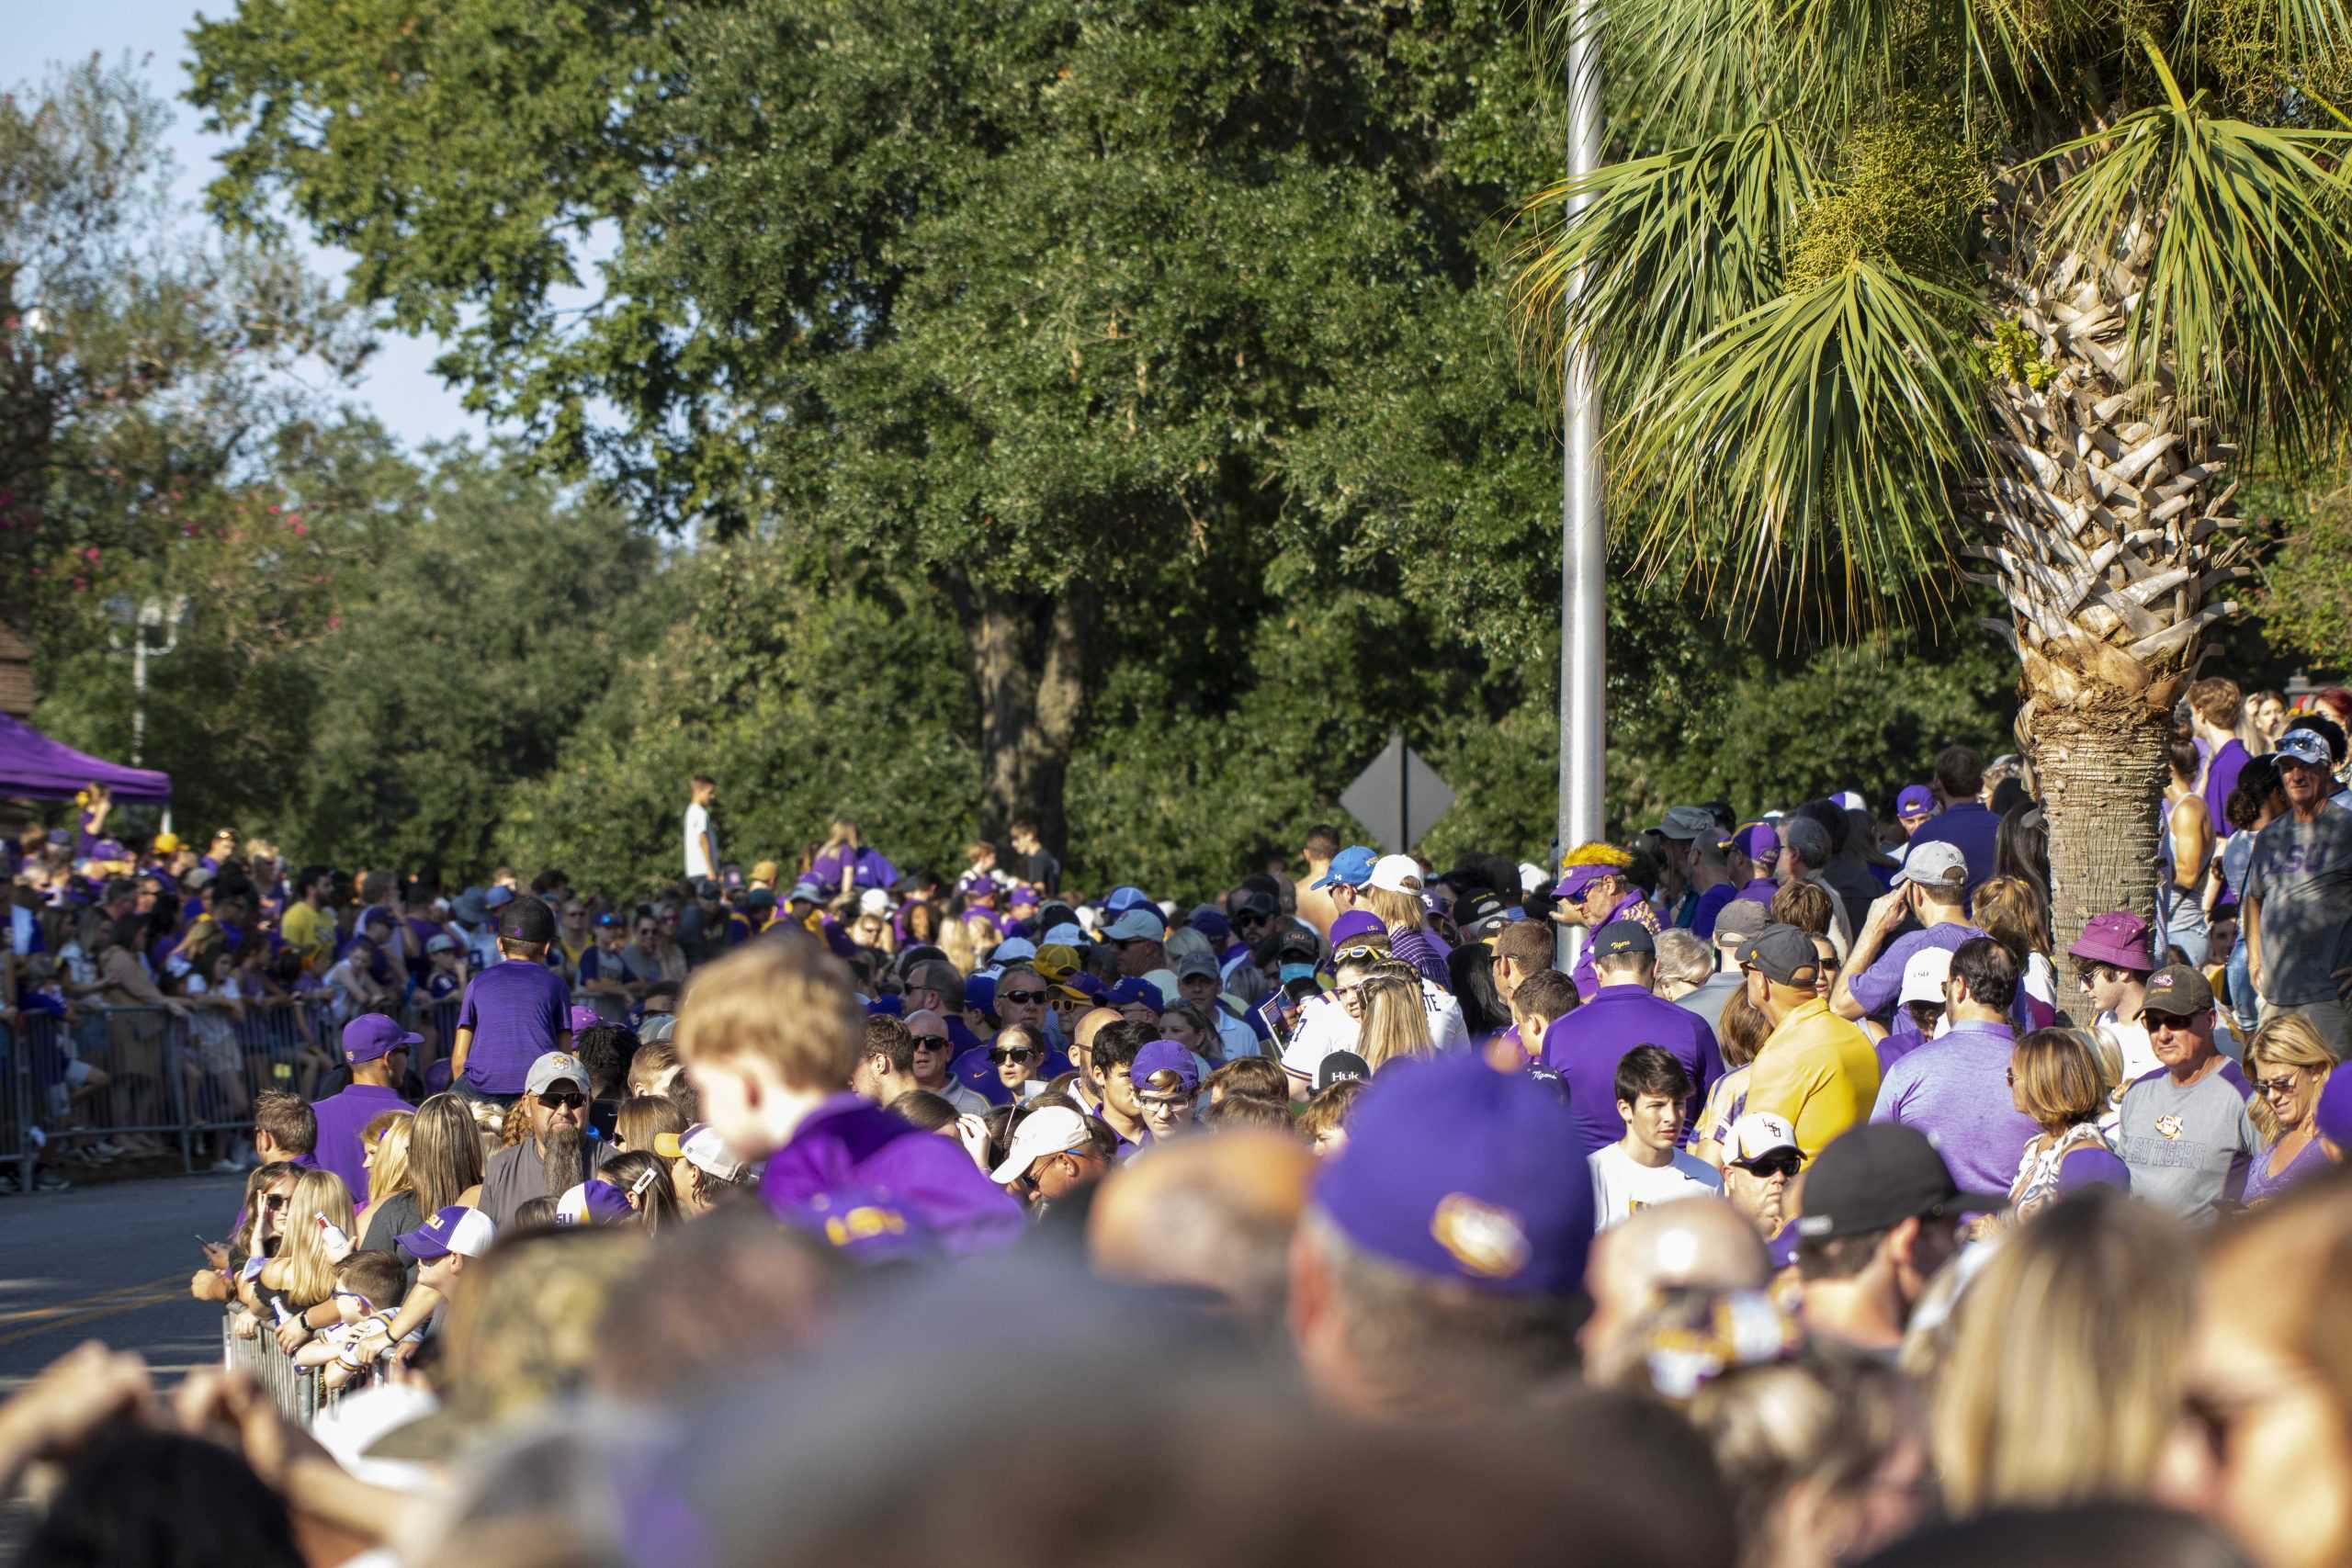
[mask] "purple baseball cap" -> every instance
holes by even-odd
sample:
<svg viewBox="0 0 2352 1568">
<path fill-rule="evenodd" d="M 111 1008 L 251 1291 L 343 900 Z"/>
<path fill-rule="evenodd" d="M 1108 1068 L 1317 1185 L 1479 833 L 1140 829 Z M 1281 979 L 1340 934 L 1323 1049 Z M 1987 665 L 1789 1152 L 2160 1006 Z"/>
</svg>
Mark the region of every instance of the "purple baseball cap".
<svg viewBox="0 0 2352 1568">
<path fill-rule="evenodd" d="M 345 1026 L 341 1034 L 341 1045 L 347 1063 L 354 1065 L 380 1059 L 396 1050 L 422 1043 L 422 1034 L 405 1032 L 396 1021 L 382 1013 L 368 1013 L 355 1019 Z"/>
<path fill-rule="evenodd" d="M 2352 1071 L 2339 1067 L 2332 1071 L 2313 1110 L 2315 1128 L 2320 1136 L 2344 1153 L 2352 1154 Z"/>
<path fill-rule="evenodd" d="M 427 1066 L 423 1076 L 424 1092 L 429 1095 L 447 1091 L 450 1087 L 452 1079 L 450 1066 L 446 1057 Z"/>
<path fill-rule="evenodd" d="M 1898 818 L 1918 815 L 1932 815 L 1935 809 L 1933 792 L 1925 784 L 1912 784 L 1905 787 L 1898 794 L 1895 800 L 1895 814 Z"/>
<path fill-rule="evenodd" d="M 1497 1293 L 1567 1295 L 1580 1288 L 1594 1227 L 1593 1190 L 1573 1115 L 1558 1091 L 1523 1075 L 1497 1073 L 1474 1053 L 1453 1053 L 1436 1058 L 1397 1062 L 1374 1077 L 1351 1116 L 1349 1144 L 1318 1174 L 1312 1200 L 1355 1244 L 1416 1274 L 1461 1281 Z"/>
<path fill-rule="evenodd" d="M 568 1012 L 568 1028 L 575 1033 L 595 1026 L 603 1022 L 603 1019 L 593 1008 L 582 1005 L 573 1005 Z"/>
<path fill-rule="evenodd" d="M 1103 999 L 1106 1005 L 1119 1009 L 1134 1006 L 1148 1006 L 1155 1011 L 1165 1010 L 1165 1000 L 1157 986 L 1139 978 L 1131 977 L 1120 980 L 1109 991 Z"/>
<path fill-rule="evenodd" d="M 1214 942 L 1222 943 L 1230 940 L 1231 934 L 1230 923 L 1222 912 L 1204 905 L 1193 909 L 1187 918 L 1187 925 Z"/>
<path fill-rule="evenodd" d="M 2153 968 L 2149 924 L 2130 911 L 2115 910 L 2096 915 L 2086 921 L 2077 941 L 2068 948 L 2066 955 L 2147 975 Z"/>
<path fill-rule="evenodd" d="M 1733 837 L 1732 843 L 1753 860 L 1776 852 L 1780 847 L 1780 835 L 1771 824 L 1759 822 L 1742 827 Z"/>
<path fill-rule="evenodd" d="M 1352 942 L 1373 937 L 1386 939 L 1388 932 L 1385 923 L 1368 910 L 1351 910 L 1341 914 L 1333 921 L 1329 935 L 1330 945 L 1335 952 Z"/>
<path fill-rule="evenodd" d="M 1197 1093 L 1200 1081 L 1198 1064 L 1192 1050 L 1177 1042 L 1163 1039 L 1148 1043 L 1139 1049 L 1129 1068 L 1130 1082 L 1139 1090 L 1149 1088 L 1149 1080 L 1154 1074 L 1162 1071 L 1174 1072 L 1181 1078 L 1187 1092 Z"/>
<path fill-rule="evenodd" d="M 572 1186 L 555 1201 L 554 1223 L 560 1226 L 621 1224 L 634 1215 L 627 1196 L 615 1183 L 597 1177 Z"/>
<path fill-rule="evenodd" d="M 1551 896 L 1556 898 L 1581 898 L 1592 884 L 1605 877 L 1623 874 L 1623 867 L 1604 863 L 1580 864 L 1567 869 L 1553 888 Z"/>
<path fill-rule="evenodd" d="M 1365 846 L 1357 845 L 1345 848 L 1333 857 L 1326 874 L 1310 884 L 1311 889 L 1321 889 L 1336 885 L 1362 887 L 1367 884 L 1379 857 L 1376 851 Z"/>
<path fill-rule="evenodd" d="M 976 974 L 966 978 L 964 985 L 964 1009 L 987 1014 L 994 1012 L 996 976 L 985 974 Z"/>
</svg>

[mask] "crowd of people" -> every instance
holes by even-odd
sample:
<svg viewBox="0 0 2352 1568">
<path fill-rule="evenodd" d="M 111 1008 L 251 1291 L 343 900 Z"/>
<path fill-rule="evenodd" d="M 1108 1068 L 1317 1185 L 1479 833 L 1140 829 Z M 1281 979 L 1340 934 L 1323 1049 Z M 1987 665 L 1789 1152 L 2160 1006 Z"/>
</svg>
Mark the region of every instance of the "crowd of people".
<svg viewBox="0 0 2352 1568">
<path fill-rule="evenodd" d="M 72 945 L 193 1013 L 222 973 L 333 992 L 312 1077 L 260 1083 L 224 1163 L 246 1175 L 189 1292 L 336 1395 L 307 1430 L 232 1372 L 159 1391 L 136 1359 L 85 1347 L 0 1409 L 0 1480 L 39 1464 L 56 1472 L 35 1562 L 442 1562 L 460 1552 L 551 1564 L 957 1560 L 1495 1561 L 1544 1550 L 1663 1565 L 2030 1561 L 2316 1567 L 2352 1561 L 2352 1073 L 2336 1079 L 2352 977 L 2352 840 L 2341 693 L 2297 714 L 2207 680 L 2189 689 L 2151 900 L 2053 940 L 2044 835 L 2030 768 L 1951 746 L 1880 815 L 1852 793 L 1741 818 L 1723 805 L 1678 806 L 1630 840 L 1435 865 L 1309 829 L 1295 858 L 1194 902 L 1074 886 L 1026 821 L 947 874 L 899 870 L 846 818 L 781 866 L 727 861 L 718 784 L 692 780 L 678 886 L 642 901 L 573 887 L 560 870 L 443 894 L 383 873 L 296 872 L 224 833 L 204 856 L 159 839 L 92 878 L 106 803 L 91 803 L 74 844 L 23 843 L 8 1021 L 20 1026 Z"/>
</svg>

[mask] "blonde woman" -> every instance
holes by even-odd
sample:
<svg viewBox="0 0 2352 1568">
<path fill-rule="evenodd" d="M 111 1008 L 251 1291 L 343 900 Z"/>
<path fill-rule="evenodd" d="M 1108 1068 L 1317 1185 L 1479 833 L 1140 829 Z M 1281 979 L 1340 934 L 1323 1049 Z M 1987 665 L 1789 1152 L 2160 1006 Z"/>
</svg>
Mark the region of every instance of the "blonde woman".
<svg viewBox="0 0 2352 1568">
<path fill-rule="evenodd" d="M 2307 1018 L 2300 1014 L 2283 1014 L 2259 1026 L 2247 1048 L 2245 1065 L 2256 1090 L 2248 1111 L 2264 1145 L 2248 1174 L 2243 1200 L 2249 1208 L 2276 1198 L 2281 1190 L 2326 1168 L 2329 1161 L 2317 1134 L 2314 1111 L 2336 1059 Z"/>
<path fill-rule="evenodd" d="M 1374 1073 L 1391 1062 L 1409 1057 L 1429 1057 L 1435 1055 L 1424 1001 L 1417 981 L 1384 972 L 1364 980 L 1362 988 L 1363 1021 L 1356 1049 Z"/>
<path fill-rule="evenodd" d="M 1725 1072 L 1712 1085 L 1694 1128 L 1693 1154 L 1720 1169 L 1724 1162 L 1724 1145 L 1733 1122 L 1743 1113 L 1752 1065 L 1772 1028 L 1770 1019 L 1749 1000 L 1745 989 L 1732 991 L 1719 1013 L 1714 1029 Z"/>
<path fill-rule="evenodd" d="M 2129 1170 L 2109 1147 L 2098 1125 L 2115 1084 L 2106 1060 L 2092 1037 L 2078 1029 L 2045 1029 L 2028 1034 L 2014 1046 L 2007 1079 L 2014 1108 L 2041 1129 L 2025 1145 L 2010 1196 L 2012 1218 L 2025 1220 L 2060 1196 L 2097 1184 L 2129 1189 Z"/>
<path fill-rule="evenodd" d="M 264 1267 L 259 1281 L 266 1292 L 282 1294 L 288 1311 L 302 1311 L 326 1301 L 334 1292 L 335 1265 L 351 1250 L 354 1221 L 348 1189 L 341 1177 L 323 1169 L 308 1169 L 294 1179 L 279 1226 L 280 1244 L 276 1256 Z"/>
<path fill-rule="evenodd" d="M 355 1214 L 354 1235 L 366 1235 L 374 1214 L 387 1195 L 408 1186 L 408 1149 L 413 1113 L 402 1111 L 380 1112 L 367 1122 L 361 1132 L 362 1159 L 371 1200 Z"/>
<path fill-rule="evenodd" d="M 410 1119 L 401 1182 L 396 1187 L 377 1179 L 362 1244 L 367 1250 L 396 1251 L 396 1237 L 418 1227 L 443 1207 L 477 1201 L 484 1168 L 481 1135 L 464 1100 L 454 1093 L 446 1092 L 428 1097 Z"/>
<path fill-rule="evenodd" d="M 1357 895 L 1357 903 L 1378 918 L 1387 929 L 1390 953 L 1396 960 L 1412 965 L 1419 975 L 1449 991 L 1453 982 L 1446 960 L 1451 948 L 1427 927 L 1422 879 L 1418 863 L 1407 855 L 1388 855 L 1375 863 L 1370 881 Z"/>
<path fill-rule="evenodd" d="M 1934 1383 L 1930 1421 L 1931 1446 L 1947 1507 L 1954 1515 L 2144 1495 L 2179 1402 L 2181 1364 L 2198 1297 L 2191 1234 L 2170 1213 L 2103 1186 L 2050 1206 L 2009 1235 L 1960 1299 L 1951 1344 Z"/>
<path fill-rule="evenodd" d="M 2021 986 L 2027 996 L 2051 1011 L 2043 1016 L 2055 1017 L 2055 971 L 2050 953 L 2047 922 L 2040 893 L 2029 880 L 2014 875 L 1992 877 L 1979 886 L 1971 903 L 1971 918 L 1975 925 L 2007 949 L 2018 964 Z"/>
</svg>

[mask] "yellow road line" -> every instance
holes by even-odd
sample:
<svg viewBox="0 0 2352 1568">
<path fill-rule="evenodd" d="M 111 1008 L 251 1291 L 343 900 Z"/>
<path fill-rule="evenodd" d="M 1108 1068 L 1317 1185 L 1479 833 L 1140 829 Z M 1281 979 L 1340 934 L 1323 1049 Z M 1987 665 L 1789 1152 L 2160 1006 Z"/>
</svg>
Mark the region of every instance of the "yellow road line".
<svg viewBox="0 0 2352 1568">
<path fill-rule="evenodd" d="M 23 1325 L 17 1332 L 0 1336 L 0 1344 L 7 1344 L 34 1334 L 172 1299 L 175 1295 L 185 1295 L 193 1269 L 141 1283 L 92 1293 L 64 1303 L 0 1313 L 0 1325 Z"/>
</svg>

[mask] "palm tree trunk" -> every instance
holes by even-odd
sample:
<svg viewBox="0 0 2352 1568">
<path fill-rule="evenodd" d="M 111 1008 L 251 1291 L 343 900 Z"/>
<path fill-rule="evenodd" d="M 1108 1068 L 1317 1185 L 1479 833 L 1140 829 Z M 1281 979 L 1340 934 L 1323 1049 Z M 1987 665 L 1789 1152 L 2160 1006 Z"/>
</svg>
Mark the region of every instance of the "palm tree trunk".
<svg viewBox="0 0 2352 1568">
<path fill-rule="evenodd" d="M 2068 254 L 2041 262 L 2026 238 L 2010 255 L 2005 279 L 2011 314 L 2037 362 L 1991 386 L 1997 468 L 1984 492 L 1993 541 L 1970 552 L 1988 561 L 2012 611 L 2008 621 L 1987 623 L 2012 643 L 2023 668 L 2017 738 L 2032 762 L 2046 807 L 2055 936 L 2063 951 L 2091 914 L 2123 908 L 2153 919 L 2161 801 L 2174 702 L 2198 666 L 2206 628 L 2238 608 L 2216 592 L 2248 570 L 2225 474 L 2235 454 L 2206 419 L 2181 405 L 2170 365 L 2134 366 L 2124 326 L 2144 283 L 2152 241 L 2144 232 L 2129 254 L 2104 263 Z"/>
</svg>

